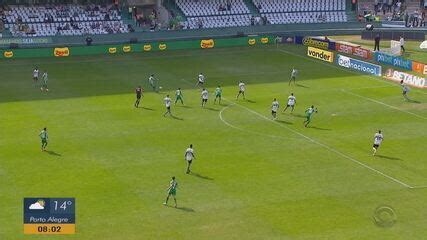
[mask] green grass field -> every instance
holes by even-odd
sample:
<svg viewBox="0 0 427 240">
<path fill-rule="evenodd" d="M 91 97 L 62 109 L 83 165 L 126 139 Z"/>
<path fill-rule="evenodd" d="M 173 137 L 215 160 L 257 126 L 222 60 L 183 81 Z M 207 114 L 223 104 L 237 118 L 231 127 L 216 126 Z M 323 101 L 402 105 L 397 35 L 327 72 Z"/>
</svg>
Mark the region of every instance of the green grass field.
<svg viewBox="0 0 427 240">
<path fill-rule="evenodd" d="M 0 239 L 303 239 L 424 239 L 427 234 L 427 150 L 427 91 L 412 89 L 409 96 L 417 102 L 404 102 L 399 86 L 379 78 L 361 75 L 306 57 L 304 47 L 286 45 L 278 47 L 238 48 L 163 52 L 125 55 L 15 60 L 0 62 L 0 184 Z M 76 235 L 48 237 L 23 234 L 22 198 L 39 197 L 76 197 L 77 207 L 77 231 Z M 291 91 L 296 95 L 297 104 L 294 114 L 280 114 L 277 121 L 271 121 L 270 106 L 273 98 L 277 98 L 283 108 Z M 392 227 L 382 227 L 374 222 L 374 209 L 384 205 L 393 207 L 397 221 Z M 177 87 L 183 88 L 185 106 L 176 105 L 171 108 L 176 118 L 163 117 L 165 93 L 173 94 Z M 31 77 L 35 65 L 49 71 L 49 92 L 45 93 L 33 85 Z M 179 186 L 177 195 L 179 208 L 162 206 L 171 175 L 176 176 Z M 211 98 L 205 110 L 200 107 L 200 90 L 194 87 L 198 72 L 205 73 Z M 192 142 L 196 155 L 191 176 L 185 174 L 184 151 Z M 310 128 L 303 128 L 304 110 L 313 103 L 318 109 Z M 372 156 L 373 135 L 379 129 L 383 130 L 385 139 L 376 157 Z M 147 90 L 140 109 L 133 108 L 134 88 L 140 84 Z M 149 91 L 147 76 L 154 72 L 164 90 L 158 94 Z M 48 152 L 41 152 L 38 134 L 46 126 L 49 132 Z M 213 105 L 212 93 L 217 84 L 223 85 L 223 105 Z M 247 101 L 235 100 L 239 79 L 247 84 Z M 287 82 L 293 65 L 299 70 L 298 85 L 289 87 Z"/>
<path fill-rule="evenodd" d="M 405 51 L 404 57 L 413 60 L 418 61 L 423 63 L 427 63 L 427 50 L 425 49 L 420 49 L 419 47 L 422 41 L 418 41 L 408 40 L 405 43 L 406 53 Z M 345 35 L 341 36 L 332 36 L 329 38 L 336 40 L 347 41 L 352 43 L 359 44 L 369 49 L 373 49 L 374 45 L 373 41 L 371 40 L 365 40 L 361 39 L 361 36 L 351 35 Z M 388 40 L 384 40 L 380 42 L 380 48 L 383 49 L 390 48 L 390 41 Z"/>
</svg>

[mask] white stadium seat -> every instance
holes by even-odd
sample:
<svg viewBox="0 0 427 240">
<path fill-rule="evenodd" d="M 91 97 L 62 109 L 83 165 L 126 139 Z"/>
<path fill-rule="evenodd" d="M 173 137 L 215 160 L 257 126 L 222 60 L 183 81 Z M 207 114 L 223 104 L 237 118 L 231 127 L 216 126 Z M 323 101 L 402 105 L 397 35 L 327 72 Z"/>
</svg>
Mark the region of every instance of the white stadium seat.
<svg viewBox="0 0 427 240">
<path fill-rule="evenodd" d="M 253 4 L 257 7 L 262 17 L 265 17 L 270 24 L 316 23 L 347 22 L 346 8 L 346 4 L 345 0 L 252 0 Z M 194 29 L 199 28 L 211 28 L 237 26 L 247 26 L 251 25 L 251 21 L 252 15 L 250 11 L 243 0 L 175 0 L 178 6 L 188 19 L 183 23 L 186 28 Z M 232 8 L 228 9 L 227 7 L 228 2 Z M 226 9 L 220 10 L 220 6 Z"/>
<path fill-rule="evenodd" d="M 88 10 L 84 5 L 66 5 L 53 7 L 43 6 L 33 6 L 29 7 L 23 6 L 11 6 L 10 11 L 5 11 L 6 19 L 6 26 L 14 36 L 44 36 L 65 35 L 69 36 L 73 35 L 94 34 L 104 34 L 128 32 L 127 26 L 125 26 L 118 11 L 114 9 L 109 9 L 105 7 L 97 6 L 97 9 Z M 110 21 L 105 20 L 106 13 L 110 15 Z M 22 26 L 19 30 L 19 25 L 24 26 L 27 30 L 23 31 Z"/>
</svg>

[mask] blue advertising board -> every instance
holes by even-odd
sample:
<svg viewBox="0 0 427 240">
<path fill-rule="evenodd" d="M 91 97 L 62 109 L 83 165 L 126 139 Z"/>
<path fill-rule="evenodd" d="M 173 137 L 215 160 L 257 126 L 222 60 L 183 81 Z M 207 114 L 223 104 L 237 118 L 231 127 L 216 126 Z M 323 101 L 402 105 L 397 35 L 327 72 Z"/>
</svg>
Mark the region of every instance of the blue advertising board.
<svg viewBox="0 0 427 240">
<path fill-rule="evenodd" d="M 382 75 L 382 68 L 381 66 L 370 63 L 355 59 L 345 56 L 338 54 L 336 60 L 337 65 L 338 65 L 345 68 L 351 69 L 367 74 L 371 75 L 380 76 Z"/>
<path fill-rule="evenodd" d="M 401 68 L 403 69 L 412 70 L 412 61 L 404 58 L 391 55 L 380 52 L 375 52 L 374 55 L 374 59 L 376 62 Z"/>
</svg>

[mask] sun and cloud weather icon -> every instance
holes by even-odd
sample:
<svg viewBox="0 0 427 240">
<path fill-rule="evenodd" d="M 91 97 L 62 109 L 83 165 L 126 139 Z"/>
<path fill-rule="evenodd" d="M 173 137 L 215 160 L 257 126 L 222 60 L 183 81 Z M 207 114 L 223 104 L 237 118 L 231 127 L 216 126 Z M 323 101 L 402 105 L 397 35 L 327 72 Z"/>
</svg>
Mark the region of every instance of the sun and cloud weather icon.
<svg viewBox="0 0 427 240">
<path fill-rule="evenodd" d="M 45 206 L 46 205 L 44 200 L 42 199 L 37 200 L 35 203 L 34 203 L 29 206 L 29 209 L 32 210 L 43 210 Z"/>
</svg>

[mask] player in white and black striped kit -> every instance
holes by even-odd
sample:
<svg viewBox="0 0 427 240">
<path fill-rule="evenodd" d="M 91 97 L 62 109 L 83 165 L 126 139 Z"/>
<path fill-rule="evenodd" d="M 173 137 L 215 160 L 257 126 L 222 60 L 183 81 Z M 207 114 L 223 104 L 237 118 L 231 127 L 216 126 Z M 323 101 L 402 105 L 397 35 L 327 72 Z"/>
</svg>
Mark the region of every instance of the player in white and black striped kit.
<svg viewBox="0 0 427 240">
<path fill-rule="evenodd" d="M 172 101 L 170 97 L 168 96 L 170 95 L 166 95 L 165 99 L 164 97 L 164 102 L 166 109 L 166 111 L 163 116 L 166 117 L 167 113 L 168 114 L 172 116 L 171 109 L 171 101 Z"/>
<path fill-rule="evenodd" d="M 205 77 L 201 72 L 198 76 L 198 80 L 196 84 L 196 87 L 200 87 L 201 86 L 202 88 L 205 82 Z"/>
<path fill-rule="evenodd" d="M 277 116 L 277 112 L 279 109 L 279 103 L 275 97 L 272 103 L 272 114 L 273 120 L 276 120 Z"/>
<path fill-rule="evenodd" d="M 296 103 L 296 99 L 293 93 L 291 93 L 291 94 L 288 98 L 288 102 L 286 108 L 282 111 L 285 112 L 288 108 L 289 106 L 291 109 L 291 114 L 294 110 L 294 108 Z"/>
<path fill-rule="evenodd" d="M 38 82 L 39 78 L 39 71 L 38 67 L 35 67 L 34 71 L 33 69 L 33 82 L 36 83 Z"/>
<path fill-rule="evenodd" d="M 203 107 L 205 107 L 206 103 L 207 103 L 209 94 L 207 90 L 205 89 L 203 89 L 201 95 L 202 102 L 201 105 Z"/>
<path fill-rule="evenodd" d="M 245 83 L 244 83 L 241 81 L 239 81 L 238 88 L 239 86 L 239 91 L 236 97 L 236 100 L 238 100 L 240 95 L 244 96 L 243 97 L 244 100 L 245 98 Z"/>
<path fill-rule="evenodd" d="M 289 79 L 289 84 L 290 86 L 293 80 L 294 84 L 296 84 L 296 79 L 298 72 L 298 70 L 294 68 L 293 67 L 291 74 L 290 81 Z"/>
<path fill-rule="evenodd" d="M 381 130 L 379 130 L 378 133 L 377 132 L 374 136 L 373 152 L 373 156 L 375 156 L 376 153 L 383 140 L 383 135 Z"/>
<path fill-rule="evenodd" d="M 190 144 L 189 148 L 187 148 L 184 156 L 186 161 L 187 161 L 187 168 L 186 172 L 188 175 L 191 171 L 190 169 L 192 162 L 192 160 L 195 159 L 194 150 L 193 151 L 193 146 L 194 145 Z"/>
</svg>

